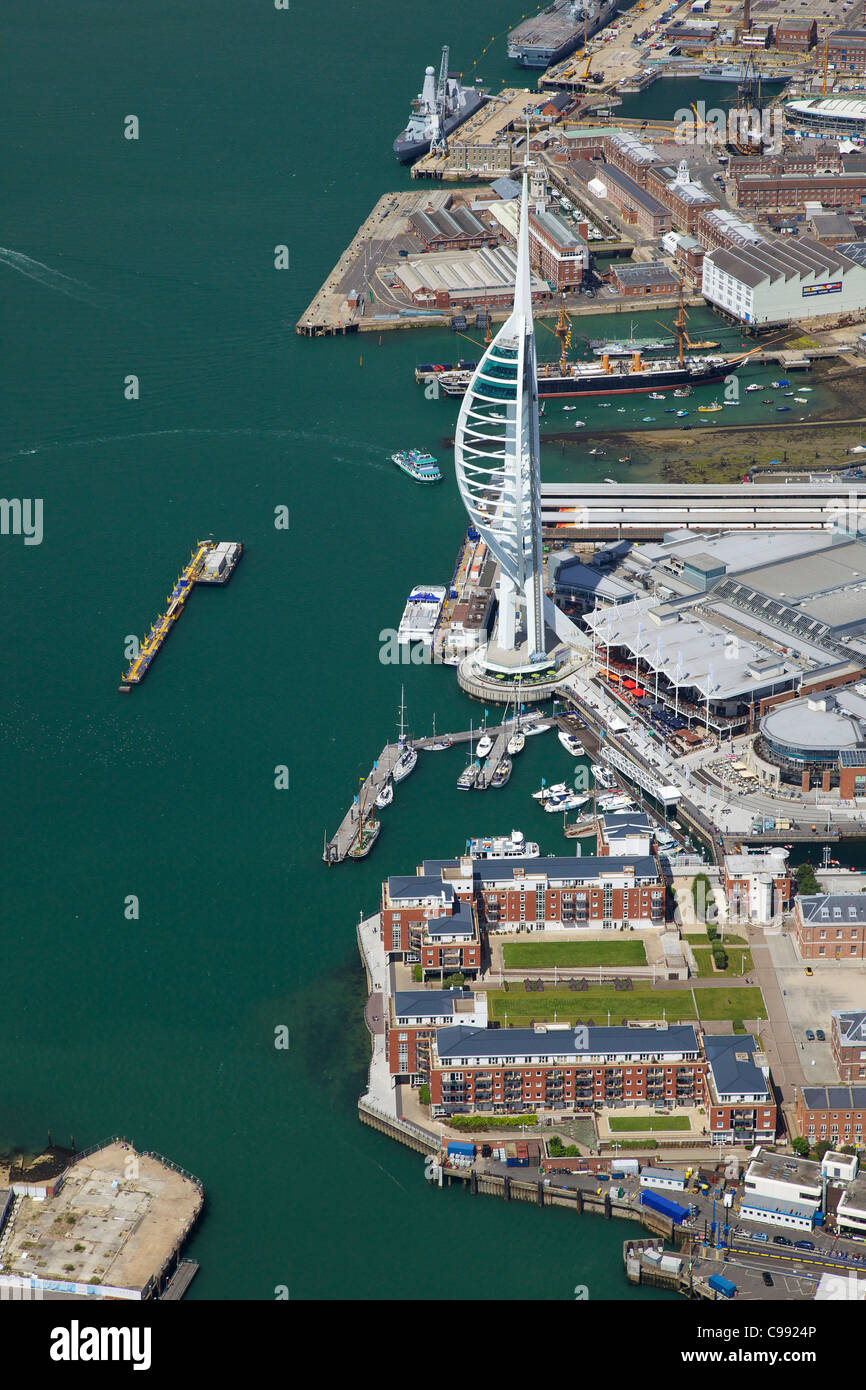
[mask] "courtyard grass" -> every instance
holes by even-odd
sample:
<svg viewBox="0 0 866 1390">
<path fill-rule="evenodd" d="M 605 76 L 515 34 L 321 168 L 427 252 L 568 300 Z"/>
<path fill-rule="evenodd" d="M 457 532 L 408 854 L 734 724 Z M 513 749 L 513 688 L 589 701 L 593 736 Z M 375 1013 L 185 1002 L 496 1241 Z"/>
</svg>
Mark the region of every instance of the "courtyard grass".
<svg viewBox="0 0 866 1390">
<path fill-rule="evenodd" d="M 526 969 L 551 967 L 579 969 L 602 965 L 630 966 L 646 964 L 646 953 L 644 943 L 639 940 L 615 941 L 508 943 L 503 946 L 504 965 L 506 969 Z"/>
<path fill-rule="evenodd" d="M 607 1026 L 609 1009 L 611 1026 L 619 1026 L 624 1018 L 635 1021 L 666 1018 L 667 1022 L 704 1020 L 713 1021 L 729 1021 L 742 1026 L 744 1019 L 767 1018 L 767 1013 L 760 988 L 753 986 L 721 986 L 717 988 L 653 990 L 648 984 L 627 991 L 591 986 L 585 991 L 571 991 L 560 988 L 531 991 L 512 985 L 509 991 L 500 990 L 487 992 L 490 1019 L 511 1026 L 526 1026 L 530 1021 L 550 1023 L 586 1024 L 591 1018 L 596 1026 Z"/>
<path fill-rule="evenodd" d="M 610 1117 L 607 1122 L 611 1132 L 659 1131 L 671 1130 L 680 1131 L 687 1131 L 691 1128 L 689 1117 L 675 1115 L 673 1116 L 642 1116 Z"/>
<path fill-rule="evenodd" d="M 714 977 L 719 978 L 744 976 L 754 968 L 751 953 L 747 948 L 732 948 L 727 951 L 728 957 L 728 967 L 723 971 L 714 970 L 712 952 L 709 947 L 702 948 L 692 948 L 698 968 L 698 978 L 707 978 Z"/>
<path fill-rule="evenodd" d="M 758 986 L 721 987 L 693 990 L 700 1018 L 707 1021 L 729 1021 L 742 1024 L 745 1019 L 764 1019 L 768 1016 L 762 993 Z"/>
<path fill-rule="evenodd" d="M 639 986 L 627 991 L 603 987 L 589 987 L 586 991 L 552 990 L 530 992 L 512 984 L 510 991 L 488 991 L 488 1001 L 491 1019 L 504 1022 L 506 1013 L 509 1026 L 526 1024 L 531 1018 L 538 1022 L 586 1023 L 591 1017 L 597 1026 L 607 1025 L 607 1014 L 609 1009 L 611 1026 L 619 1025 L 623 1019 L 660 1019 L 663 1015 L 669 1020 L 695 1020 L 696 1012 L 691 990 L 655 992 L 648 986 Z"/>
</svg>

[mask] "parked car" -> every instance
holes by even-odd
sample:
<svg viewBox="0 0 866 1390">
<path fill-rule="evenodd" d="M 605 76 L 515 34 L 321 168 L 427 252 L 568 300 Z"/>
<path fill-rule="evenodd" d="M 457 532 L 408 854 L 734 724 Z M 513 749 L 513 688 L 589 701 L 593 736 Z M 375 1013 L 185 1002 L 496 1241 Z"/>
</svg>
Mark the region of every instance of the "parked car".
<svg viewBox="0 0 866 1390">
<path fill-rule="evenodd" d="M 773 1279 L 770 1273 L 766 1271 L 762 1271 L 762 1278 L 765 1286 L 769 1287 L 773 1287 L 774 1283 Z"/>
<path fill-rule="evenodd" d="M 814 972 L 811 966 L 805 966 L 805 974 L 808 976 L 812 976 Z"/>
<path fill-rule="evenodd" d="M 781 1235 L 773 1236 L 773 1243 L 782 1246 L 791 1247 L 794 1243 L 788 1238 Z"/>
<path fill-rule="evenodd" d="M 805 1036 L 807 1041 L 815 1041 L 816 1036 L 812 1029 L 808 1028 L 805 1031 Z"/>
<path fill-rule="evenodd" d="M 818 1041 L 822 1042 L 826 1041 L 826 1037 L 825 1033 L 822 1029 L 818 1028 L 816 1031 L 816 1037 Z"/>
<path fill-rule="evenodd" d="M 753 1232 L 751 1233 L 747 1233 L 751 1239 L 764 1242 L 768 1242 L 768 1235 L 764 1232 Z"/>
<path fill-rule="evenodd" d="M 794 1248 L 804 1250 L 815 1250 L 815 1243 L 809 1240 L 799 1240 L 794 1243 Z"/>
</svg>

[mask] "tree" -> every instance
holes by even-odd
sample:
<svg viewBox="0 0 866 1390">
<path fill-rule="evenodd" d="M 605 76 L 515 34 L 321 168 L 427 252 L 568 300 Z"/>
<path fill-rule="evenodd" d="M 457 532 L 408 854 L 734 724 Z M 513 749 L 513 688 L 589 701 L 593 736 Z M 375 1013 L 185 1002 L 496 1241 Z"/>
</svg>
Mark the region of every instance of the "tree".
<svg viewBox="0 0 866 1390">
<path fill-rule="evenodd" d="M 810 1147 L 808 1141 L 802 1136 L 796 1136 L 792 1142 L 792 1148 L 795 1153 L 802 1157 L 807 1158 L 810 1151 Z"/>
<path fill-rule="evenodd" d="M 715 914 L 715 906 L 712 888 L 709 878 L 705 873 L 701 872 L 696 875 L 692 883 L 692 897 L 696 922 L 705 923 Z"/>
<path fill-rule="evenodd" d="M 821 889 L 811 864 L 805 861 L 796 867 L 795 872 L 797 883 L 798 892 L 803 895 L 810 895 L 820 893 Z"/>
<path fill-rule="evenodd" d="M 814 1146 L 812 1150 L 812 1156 L 815 1161 L 820 1162 L 828 1151 L 833 1150 L 833 1144 L 826 1140 L 820 1140 Z"/>
</svg>

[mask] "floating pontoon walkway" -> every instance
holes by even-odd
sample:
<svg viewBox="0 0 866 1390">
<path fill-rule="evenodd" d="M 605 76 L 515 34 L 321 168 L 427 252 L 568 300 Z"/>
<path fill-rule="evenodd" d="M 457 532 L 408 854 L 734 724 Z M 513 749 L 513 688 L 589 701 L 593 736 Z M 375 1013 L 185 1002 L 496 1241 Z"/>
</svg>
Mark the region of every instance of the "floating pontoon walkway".
<svg viewBox="0 0 866 1390">
<path fill-rule="evenodd" d="M 167 607 L 164 614 L 159 615 L 147 636 L 143 638 L 137 655 L 123 676 L 119 691 L 126 692 L 134 685 L 141 682 L 168 634 L 182 612 L 185 604 L 196 583 L 226 584 L 239 560 L 243 547 L 240 542 L 219 542 L 199 541 L 188 562 L 177 579 L 171 593 L 167 598 Z"/>
<path fill-rule="evenodd" d="M 325 843 L 322 858 L 327 865 L 339 863 L 345 859 L 358 837 L 360 829 L 360 807 L 370 810 L 379 794 L 390 780 L 394 766 L 404 750 L 398 743 L 385 745 L 365 780 L 356 799 L 344 817 L 335 835 Z M 494 746 L 481 771 L 477 788 L 485 791 L 491 784 L 493 776 L 505 755 L 509 733 L 513 732 L 512 724 L 503 724 L 498 730 Z M 460 732 L 407 740 L 419 753 L 447 738 L 451 745 L 465 744 L 478 739 L 480 731 L 476 728 Z M 555 721 L 545 718 L 534 720 L 530 717 L 523 720 L 524 727 L 531 724 L 533 728 L 546 730 L 554 726 Z"/>
</svg>

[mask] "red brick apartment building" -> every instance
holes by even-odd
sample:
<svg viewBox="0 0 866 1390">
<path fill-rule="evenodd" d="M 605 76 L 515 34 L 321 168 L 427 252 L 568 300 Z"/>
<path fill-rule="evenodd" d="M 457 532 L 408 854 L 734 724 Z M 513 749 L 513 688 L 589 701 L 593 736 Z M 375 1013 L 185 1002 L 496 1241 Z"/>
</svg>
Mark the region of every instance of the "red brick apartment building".
<svg viewBox="0 0 866 1390">
<path fill-rule="evenodd" d="M 556 1110 L 589 1111 L 638 1103 L 665 1106 L 706 1105 L 709 1129 L 719 1142 L 756 1142 L 773 1138 L 778 1120 L 769 1079 L 755 1041 L 750 1035 L 699 1037 L 692 1025 L 661 1028 L 544 1026 L 514 1029 L 479 1029 L 458 1025 L 437 1029 L 431 1044 L 429 1086 L 434 1114 L 491 1111 L 497 1113 Z"/>
<path fill-rule="evenodd" d="M 835 1146 L 843 1144 L 861 1145 L 863 1141 L 863 1127 L 866 1116 L 866 1086 L 801 1087 L 798 1092 L 795 1112 L 797 1124 L 801 1134 L 810 1141 L 828 1140 Z"/>
<path fill-rule="evenodd" d="M 804 960 L 821 959 L 841 961 L 846 960 L 862 961 L 866 956 L 866 894 L 817 894 L 797 897 L 794 906 L 794 924 L 797 949 Z"/>
<path fill-rule="evenodd" d="M 386 1020 L 386 1043 L 390 1073 L 396 1078 L 418 1084 L 427 1079 L 430 1073 L 430 1050 L 437 1028 L 457 1023 L 470 1027 L 487 1027 L 487 996 L 483 991 L 475 994 L 463 989 L 436 990 L 420 989 L 413 991 L 396 991 L 389 1001 L 389 1014 Z"/>
<path fill-rule="evenodd" d="M 381 907 L 385 950 L 415 962 L 426 940 L 449 930 L 458 905 L 461 911 L 473 905 L 479 922 L 489 931 L 506 932 L 579 928 L 585 926 L 607 929 L 665 926 L 665 884 L 656 858 L 651 854 L 623 856 L 553 856 L 542 858 L 464 859 L 425 861 L 417 875 L 389 878 L 383 885 Z"/>
<path fill-rule="evenodd" d="M 835 1064 L 841 1081 L 866 1083 L 866 1010 L 850 1010 L 848 1011 L 834 1011 L 831 1015 L 831 1048 Z"/>
</svg>

